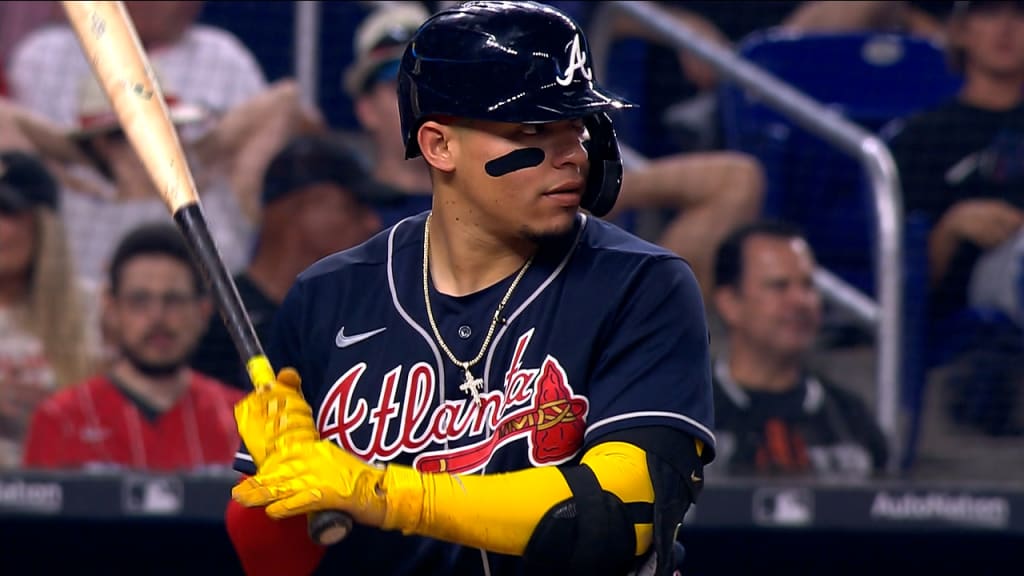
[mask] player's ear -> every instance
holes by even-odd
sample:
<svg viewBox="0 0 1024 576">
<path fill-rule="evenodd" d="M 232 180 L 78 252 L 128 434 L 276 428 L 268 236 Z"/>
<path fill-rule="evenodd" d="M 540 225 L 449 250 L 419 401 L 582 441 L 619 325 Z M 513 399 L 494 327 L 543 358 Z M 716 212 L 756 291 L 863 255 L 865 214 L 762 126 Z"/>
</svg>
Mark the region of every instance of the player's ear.
<svg viewBox="0 0 1024 576">
<path fill-rule="evenodd" d="M 443 172 L 453 172 L 455 167 L 453 148 L 455 130 L 453 126 L 432 120 L 428 120 L 422 124 L 417 133 L 417 142 L 424 159 L 434 168 Z"/>
<path fill-rule="evenodd" d="M 715 307 L 720 316 L 727 326 L 735 326 L 739 319 L 741 312 L 740 307 L 739 296 L 735 288 L 731 286 L 724 286 L 716 289 L 712 295 Z"/>
</svg>

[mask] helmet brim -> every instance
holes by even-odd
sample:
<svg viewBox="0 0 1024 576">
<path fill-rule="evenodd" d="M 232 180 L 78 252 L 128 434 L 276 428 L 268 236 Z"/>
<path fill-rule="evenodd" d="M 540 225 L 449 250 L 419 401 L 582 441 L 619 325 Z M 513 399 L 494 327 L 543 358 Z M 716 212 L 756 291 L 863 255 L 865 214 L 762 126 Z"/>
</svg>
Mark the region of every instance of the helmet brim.
<svg viewBox="0 0 1024 576">
<path fill-rule="evenodd" d="M 532 94 L 525 94 L 520 97 L 494 103 L 488 110 L 486 119 L 517 123 L 545 123 L 568 119 L 581 118 L 601 112 L 608 112 L 636 107 L 635 104 L 618 95 L 592 85 L 572 90 L 566 90 L 559 86 L 545 88 Z"/>
</svg>

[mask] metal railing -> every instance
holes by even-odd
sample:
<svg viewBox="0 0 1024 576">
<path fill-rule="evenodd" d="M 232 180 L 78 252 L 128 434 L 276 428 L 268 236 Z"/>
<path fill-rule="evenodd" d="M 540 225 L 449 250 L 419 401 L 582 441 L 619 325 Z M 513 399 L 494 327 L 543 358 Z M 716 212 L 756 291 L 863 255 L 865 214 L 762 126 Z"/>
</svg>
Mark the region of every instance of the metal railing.
<svg viewBox="0 0 1024 576">
<path fill-rule="evenodd" d="M 815 279 L 824 296 L 852 314 L 861 323 L 876 332 L 877 376 L 876 412 L 879 424 L 889 440 L 891 450 L 890 469 L 895 467 L 902 457 L 898 423 L 898 404 L 902 373 L 903 333 L 902 318 L 903 206 L 898 174 L 891 153 L 879 138 L 730 51 L 708 42 L 690 28 L 653 3 L 644 1 L 608 1 L 599 4 L 588 33 L 597 78 L 607 78 L 606 64 L 612 43 L 612 18 L 624 16 L 634 19 L 677 49 L 687 50 L 712 65 L 725 81 L 735 82 L 768 106 L 791 119 L 795 123 L 858 160 L 867 174 L 873 195 L 877 239 L 874 257 L 876 276 L 877 302 L 825 269 L 818 269 Z M 623 159 L 628 162 L 642 162 L 642 157 L 628 152 Z"/>
<path fill-rule="evenodd" d="M 827 301 L 836 305 L 851 315 L 850 319 L 856 322 L 858 326 L 869 331 L 875 331 L 878 326 L 880 311 L 878 304 L 869 296 L 825 268 L 819 266 L 814 272 L 814 278 L 815 284 Z M 645 168 L 651 161 L 625 143 L 620 143 L 620 149 L 624 167 L 633 170 Z"/>
<path fill-rule="evenodd" d="M 295 3 L 294 38 L 294 75 L 299 86 L 302 99 L 307 105 L 318 104 L 319 61 L 318 56 L 320 49 L 319 35 L 320 25 L 320 6 L 319 2 L 308 0 L 301 0 Z"/>
</svg>

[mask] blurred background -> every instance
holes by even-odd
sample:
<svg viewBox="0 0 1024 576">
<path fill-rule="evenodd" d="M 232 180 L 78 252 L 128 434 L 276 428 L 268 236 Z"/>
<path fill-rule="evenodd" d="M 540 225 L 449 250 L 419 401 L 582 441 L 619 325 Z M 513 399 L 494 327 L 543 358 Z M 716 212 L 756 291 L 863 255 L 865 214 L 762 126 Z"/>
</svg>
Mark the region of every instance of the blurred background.
<svg viewBox="0 0 1024 576">
<path fill-rule="evenodd" d="M 921 573 L 1016 574 L 1024 537 L 1024 97 L 1024 5 L 1019 2 L 721 2 L 554 2 L 587 30 L 596 80 L 639 106 L 613 117 L 626 168 L 622 198 L 610 220 L 689 259 L 701 282 L 712 328 L 719 459 L 709 467 L 707 488 L 678 536 L 688 550 L 685 574 L 840 573 L 899 568 Z M 155 304 L 130 291 L 133 261 L 174 247 L 140 248 L 127 240 L 141 222 L 168 222 L 53 1 L 0 4 L 0 574 L 45 573 L 72 560 L 87 573 L 239 573 L 221 518 L 232 483 L 231 453 L 207 448 L 232 443 L 230 406 L 248 384 L 215 312 L 202 308 L 202 293 L 164 294 L 163 311 L 175 318 L 143 328 L 136 315 Z M 325 254 L 354 245 L 406 215 L 430 208 L 423 165 L 401 158 L 394 95 L 394 61 L 419 21 L 454 2 L 221 2 L 128 2 L 194 167 L 210 224 L 257 325 L 263 331 L 295 273 Z M 180 397 L 158 388 L 174 377 L 203 392 L 204 422 L 183 420 Z M 117 365 L 143 357 L 163 368 L 137 384 L 119 382 Z M 120 455 L 105 435 L 136 437 L 124 405 L 154 436 Z M 110 391 L 121 392 L 118 408 L 93 409 Z M 317 182 L 335 185 L 338 193 L 308 189 Z"/>
</svg>

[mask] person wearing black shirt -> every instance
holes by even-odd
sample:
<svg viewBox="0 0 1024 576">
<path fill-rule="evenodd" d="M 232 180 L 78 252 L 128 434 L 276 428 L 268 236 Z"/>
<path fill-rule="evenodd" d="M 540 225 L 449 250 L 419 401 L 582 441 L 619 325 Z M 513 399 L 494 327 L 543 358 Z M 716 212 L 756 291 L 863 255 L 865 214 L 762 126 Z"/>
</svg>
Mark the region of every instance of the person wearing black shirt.
<svg viewBox="0 0 1024 576">
<path fill-rule="evenodd" d="M 906 214 L 926 216 L 931 228 L 927 244 L 930 282 L 929 316 L 934 326 L 940 326 L 970 307 L 1000 310 L 1010 322 L 989 323 L 984 331 L 979 331 L 952 362 L 966 362 L 966 372 L 959 385 L 956 416 L 967 423 L 981 424 L 990 433 L 1002 433 L 1014 428 L 1011 422 L 1024 344 L 1019 325 L 1024 319 L 1019 282 L 1021 261 L 1024 256 L 1024 1 L 980 2 L 957 2 L 950 20 L 948 45 L 951 66 L 964 75 L 964 84 L 958 96 L 943 105 L 893 124 L 885 132 L 900 173 Z"/>
<path fill-rule="evenodd" d="M 813 281 L 815 258 L 800 230 L 784 222 L 760 221 L 738 229 L 722 243 L 716 261 L 714 304 L 727 330 L 728 354 L 720 354 L 713 365 L 715 430 L 719 448 L 717 470 L 730 475 L 805 475 L 821 477 L 866 478 L 883 471 L 888 459 L 887 440 L 863 401 L 851 392 L 809 371 L 805 358 L 813 346 L 820 327 L 823 303 Z"/>
</svg>

